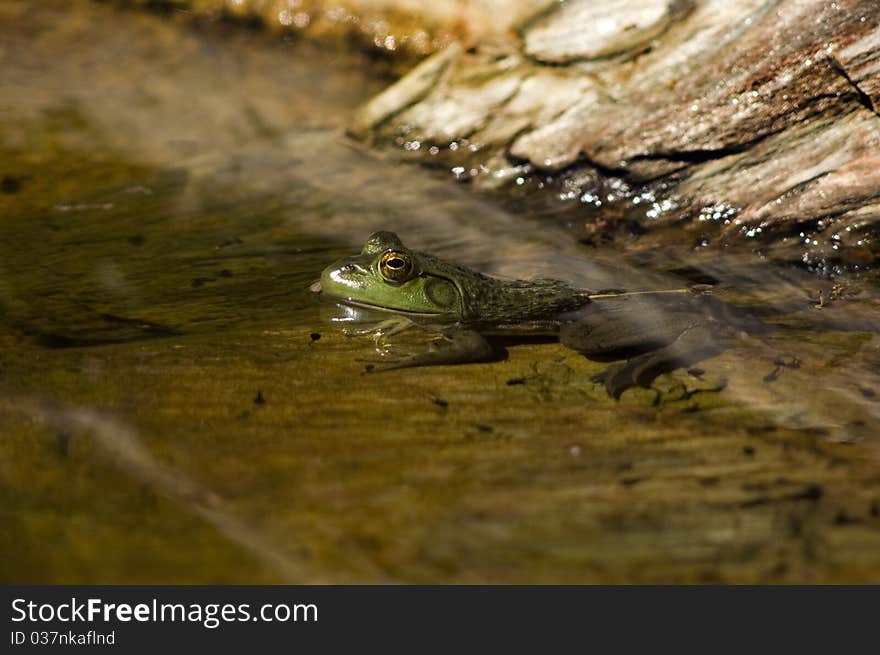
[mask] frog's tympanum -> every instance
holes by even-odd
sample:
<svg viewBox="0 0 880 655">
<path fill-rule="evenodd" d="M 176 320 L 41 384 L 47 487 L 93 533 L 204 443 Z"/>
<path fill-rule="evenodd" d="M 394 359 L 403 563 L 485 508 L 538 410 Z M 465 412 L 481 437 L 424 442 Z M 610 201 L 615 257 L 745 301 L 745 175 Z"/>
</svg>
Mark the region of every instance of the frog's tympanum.
<svg viewBox="0 0 880 655">
<path fill-rule="evenodd" d="M 375 371 L 406 367 L 497 360 L 504 351 L 498 339 L 550 337 L 590 358 L 603 361 L 626 360 L 608 368 L 601 378 L 611 396 L 617 397 L 630 386 L 649 386 L 656 376 L 721 352 L 718 336 L 727 324 L 723 303 L 688 289 L 652 292 L 590 292 L 553 279 L 503 280 L 407 248 L 393 232 L 382 231 L 372 234 L 359 254 L 336 262 L 325 269 L 312 290 L 337 303 L 391 314 L 390 318 L 358 334 L 373 334 L 382 359 L 366 368 Z M 395 355 L 387 346 L 387 337 L 417 326 L 431 335 L 421 351 Z"/>
</svg>

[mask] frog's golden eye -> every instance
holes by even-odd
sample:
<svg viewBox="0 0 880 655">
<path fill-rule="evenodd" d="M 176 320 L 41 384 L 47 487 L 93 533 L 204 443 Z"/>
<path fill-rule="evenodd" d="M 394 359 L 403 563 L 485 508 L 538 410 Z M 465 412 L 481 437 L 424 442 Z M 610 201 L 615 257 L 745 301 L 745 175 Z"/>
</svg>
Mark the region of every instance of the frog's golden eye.
<svg viewBox="0 0 880 655">
<path fill-rule="evenodd" d="M 391 250 L 383 254 L 379 263 L 379 269 L 384 278 L 390 281 L 397 282 L 401 282 L 405 281 L 411 277 L 414 269 L 412 259 L 408 253 Z"/>
</svg>

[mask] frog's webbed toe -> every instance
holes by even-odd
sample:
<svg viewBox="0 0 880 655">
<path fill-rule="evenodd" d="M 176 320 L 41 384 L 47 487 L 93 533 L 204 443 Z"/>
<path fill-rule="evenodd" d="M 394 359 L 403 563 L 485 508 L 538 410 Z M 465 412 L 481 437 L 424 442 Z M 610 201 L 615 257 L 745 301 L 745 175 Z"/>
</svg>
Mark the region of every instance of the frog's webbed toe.
<svg viewBox="0 0 880 655">
<path fill-rule="evenodd" d="M 427 343 L 424 349 L 416 352 L 397 352 L 390 348 L 384 348 L 381 358 L 373 361 L 359 360 L 367 363 L 365 372 L 376 372 L 411 367 L 458 364 L 473 362 L 490 361 L 496 357 L 495 350 L 489 342 L 475 330 L 453 329 L 443 333 Z"/>
<path fill-rule="evenodd" d="M 575 322 L 564 324 L 560 329 L 559 338 L 562 343 L 591 359 L 603 361 L 626 360 L 610 366 L 597 380 L 603 383 L 611 397 L 618 398 L 628 388 L 636 386 L 649 387 L 657 376 L 681 367 L 689 366 L 721 352 L 727 331 L 725 323 L 715 320 L 712 312 L 707 312 L 707 302 L 696 302 L 688 295 L 682 298 L 624 298 L 599 301 Z"/>
<path fill-rule="evenodd" d="M 345 335 L 350 337 L 371 336 L 377 341 L 384 338 L 389 337 L 409 329 L 414 326 L 413 321 L 405 317 L 397 316 L 392 318 L 384 320 L 380 322 L 356 328 L 346 328 L 342 330 Z"/>
<path fill-rule="evenodd" d="M 593 381 L 602 382 L 611 397 L 618 399 L 626 389 L 638 386 L 649 388 L 656 377 L 676 369 L 692 365 L 702 360 L 720 353 L 724 347 L 706 325 L 697 324 L 685 330 L 669 345 L 636 356 L 624 362 L 610 365 L 604 372 L 595 377 Z"/>
</svg>

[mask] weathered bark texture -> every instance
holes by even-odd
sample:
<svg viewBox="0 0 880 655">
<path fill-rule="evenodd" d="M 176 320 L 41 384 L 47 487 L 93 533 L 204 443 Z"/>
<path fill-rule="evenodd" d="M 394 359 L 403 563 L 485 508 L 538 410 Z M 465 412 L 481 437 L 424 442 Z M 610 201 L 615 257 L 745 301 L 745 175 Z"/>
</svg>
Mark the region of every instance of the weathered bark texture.
<svg viewBox="0 0 880 655">
<path fill-rule="evenodd" d="M 519 42 L 461 51 L 456 45 L 439 53 L 366 106 L 353 129 L 357 134 L 392 138 L 419 157 L 461 164 L 462 176 L 493 188 L 514 179 L 521 186 L 531 173 L 552 178 L 585 204 L 596 204 L 598 181 L 616 178 L 626 183 L 612 200 L 645 225 L 685 220 L 693 229 L 713 234 L 713 241 L 754 240 L 805 262 L 869 265 L 878 255 L 872 240 L 880 214 L 880 5 L 874 0 L 712 0 L 692 1 L 642 0 L 630 3 L 588 0 L 557 4 L 522 24 Z M 666 191 L 644 195 L 645 188 Z"/>
</svg>

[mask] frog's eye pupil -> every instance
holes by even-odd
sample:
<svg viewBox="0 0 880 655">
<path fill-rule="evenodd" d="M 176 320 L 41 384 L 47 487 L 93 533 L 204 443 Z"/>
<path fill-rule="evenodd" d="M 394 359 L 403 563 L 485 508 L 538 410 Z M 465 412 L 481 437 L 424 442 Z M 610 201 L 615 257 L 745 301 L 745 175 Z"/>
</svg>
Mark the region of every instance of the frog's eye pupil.
<svg viewBox="0 0 880 655">
<path fill-rule="evenodd" d="M 403 282 L 410 278 L 413 271 L 413 266 L 411 258 L 407 255 L 402 253 L 392 251 L 384 254 L 380 262 L 380 271 L 387 280 L 394 282 Z"/>
</svg>

